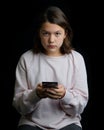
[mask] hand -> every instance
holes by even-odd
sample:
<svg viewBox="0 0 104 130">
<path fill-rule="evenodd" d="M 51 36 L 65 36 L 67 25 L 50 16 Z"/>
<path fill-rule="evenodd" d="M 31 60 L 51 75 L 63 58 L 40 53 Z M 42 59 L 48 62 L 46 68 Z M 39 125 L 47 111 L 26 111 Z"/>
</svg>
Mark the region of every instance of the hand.
<svg viewBox="0 0 104 130">
<path fill-rule="evenodd" d="M 59 99 L 63 98 L 66 92 L 66 90 L 64 86 L 62 85 L 58 85 L 57 88 L 47 88 L 45 91 L 46 98 L 47 97 L 54 99 Z"/>
<path fill-rule="evenodd" d="M 36 92 L 37 96 L 40 98 L 46 98 L 47 97 L 46 92 L 46 87 L 45 89 L 42 85 L 42 83 L 40 83 L 37 85 Z"/>
</svg>

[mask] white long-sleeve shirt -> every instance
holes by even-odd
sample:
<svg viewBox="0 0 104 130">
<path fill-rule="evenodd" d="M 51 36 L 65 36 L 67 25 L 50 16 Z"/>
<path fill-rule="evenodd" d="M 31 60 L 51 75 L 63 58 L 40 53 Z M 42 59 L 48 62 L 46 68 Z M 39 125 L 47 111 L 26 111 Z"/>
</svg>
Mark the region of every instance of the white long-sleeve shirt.
<svg viewBox="0 0 104 130">
<path fill-rule="evenodd" d="M 26 124 L 32 125 L 34 126 L 38 126 L 44 129 L 59 129 L 63 127 L 72 123 L 74 123 L 80 126 L 81 126 L 80 119 L 81 121 L 81 115 L 88 102 L 88 89 L 87 76 L 85 64 L 83 56 L 78 52 L 74 50 L 69 54 L 66 54 L 62 56 L 56 57 L 54 57 L 48 56 L 42 53 L 36 54 L 33 53 L 31 49 L 22 55 L 17 65 L 16 72 L 16 79 L 14 93 L 13 104 L 14 106 L 21 115 L 20 122 L 19 120 L 19 125 Z M 37 84 L 42 82 L 43 81 L 56 81 L 60 84 L 64 85 L 65 89 L 66 87 L 66 92 L 65 96 L 61 99 L 56 100 L 54 99 L 46 98 L 40 99 L 36 94 L 36 88 Z"/>
</svg>

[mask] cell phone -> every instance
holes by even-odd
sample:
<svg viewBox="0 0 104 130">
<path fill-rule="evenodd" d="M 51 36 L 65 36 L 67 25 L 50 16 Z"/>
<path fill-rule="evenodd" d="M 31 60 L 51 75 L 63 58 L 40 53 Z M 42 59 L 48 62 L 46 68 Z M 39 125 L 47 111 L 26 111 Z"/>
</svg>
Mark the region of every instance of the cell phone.
<svg viewBox="0 0 104 130">
<path fill-rule="evenodd" d="M 48 88 L 57 88 L 58 84 L 58 82 L 42 82 L 43 87 Z"/>
</svg>

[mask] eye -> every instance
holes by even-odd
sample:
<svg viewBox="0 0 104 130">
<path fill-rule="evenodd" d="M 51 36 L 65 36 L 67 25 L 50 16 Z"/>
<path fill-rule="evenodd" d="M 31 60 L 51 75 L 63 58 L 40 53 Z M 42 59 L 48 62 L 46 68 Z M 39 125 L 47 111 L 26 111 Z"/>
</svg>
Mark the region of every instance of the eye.
<svg viewBox="0 0 104 130">
<path fill-rule="evenodd" d="M 60 32 L 56 32 L 55 35 L 57 37 L 61 35 L 61 33 Z"/>
<path fill-rule="evenodd" d="M 47 36 L 49 36 L 49 33 L 47 32 L 41 32 L 42 35 L 46 37 Z"/>
</svg>

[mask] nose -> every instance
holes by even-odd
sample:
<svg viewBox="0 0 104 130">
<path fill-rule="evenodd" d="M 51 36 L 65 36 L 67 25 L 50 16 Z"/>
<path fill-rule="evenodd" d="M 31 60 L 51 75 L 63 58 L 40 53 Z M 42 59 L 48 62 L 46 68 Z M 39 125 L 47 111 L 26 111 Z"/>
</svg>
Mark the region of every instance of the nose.
<svg viewBox="0 0 104 130">
<path fill-rule="evenodd" d="M 49 38 L 49 43 L 53 43 L 54 41 L 54 35 L 52 33 Z"/>
</svg>

